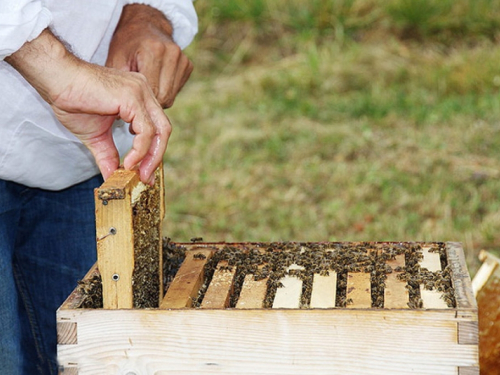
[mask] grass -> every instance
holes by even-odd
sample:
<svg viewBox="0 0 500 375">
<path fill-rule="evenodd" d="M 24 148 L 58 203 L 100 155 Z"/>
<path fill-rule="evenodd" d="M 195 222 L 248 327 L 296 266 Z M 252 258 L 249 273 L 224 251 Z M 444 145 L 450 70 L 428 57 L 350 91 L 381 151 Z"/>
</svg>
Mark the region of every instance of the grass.
<svg viewBox="0 0 500 375">
<path fill-rule="evenodd" d="M 200 18 L 200 35 L 186 51 L 195 64 L 195 73 L 167 113 L 175 126 L 165 159 L 167 213 L 164 232 L 175 241 L 185 241 L 200 235 L 207 241 L 318 241 L 331 240 L 462 241 L 472 274 L 478 268 L 477 253 L 482 249 L 498 253 L 500 238 L 500 51 L 495 43 L 500 33 L 500 3 L 485 0 L 435 1 L 428 0 L 394 1 L 239 0 L 196 2 Z"/>
</svg>

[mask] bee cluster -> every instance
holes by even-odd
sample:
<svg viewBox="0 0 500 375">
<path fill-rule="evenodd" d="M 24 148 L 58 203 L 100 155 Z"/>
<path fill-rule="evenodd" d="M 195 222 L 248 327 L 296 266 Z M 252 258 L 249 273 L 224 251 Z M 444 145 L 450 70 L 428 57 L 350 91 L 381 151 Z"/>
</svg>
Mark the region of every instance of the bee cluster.
<svg viewBox="0 0 500 375">
<path fill-rule="evenodd" d="M 198 297 L 193 302 L 193 307 L 199 307 L 219 262 L 226 261 L 227 265 L 218 270 L 236 271 L 229 307 L 235 307 L 246 275 L 253 275 L 255 280 L 267 279 L 267 290 L 263 305 L 264 309 L 272 306 L 277 289 L 283 286 L 280 280 L 286 276 L 295 276 L 302 280 L 301 308 L 308 308 L 311 300 L 314 273 L 327 277 L 331 271 L 337 274 L 336 307 L 346 307 L 352 302 L 347 296 L 347 273 L 361 272 L 370 274 L 372 308 L 384 308 L 385 281 L 388 274 L 396 272 L 399 280 L 406 283 L 409 294 L 408 307 L 414 309 L 423 307 L 420 294 L 421 286 L 426 289 L 442 292 L 444 300 L 449 308 L 456 306 L 450 270 L 446 257 L 445 244 L 438 242 L 424 245 L 432 246 L 430 252 L 439 252 L 442 271 L 432 272 L 420 267 L 419 263 L 422 259 L 422 244 L 406 242 L 402 243 L 382 242 L 323 242 L 319 243 L 295 242 L 275 242 L 273 243 L 250 243 L 226 244 L 221 247 L 213 246 L 214 254 L 207 262 L 204 271 L 204 282 L 198 293 Z M 167 289 L 185 258 L 185 253 L 190 247 L 166 239 L 163 243 L 163 271 L 165 290 Z M 102 294 L 99 298 L 99 280 L 97 275 L 86 282 L 80 281 L 79 288 L 87 297 L 85 307 L 102 307 Z M 392 268 L 387 262 L 404 253 L 405 266 Z M 193 259 L 204 259 L 205 255 L 195 253 Z M 300 267 L 289 269 L 292 263 Z M 203 248 L 210 248 L 210 244 L 204 244 Z"/>
<path fill-rule="evenodd" d="M 450 271 L 446 261 L 445 243 L 432 243 L 431 252 L 439 252 L 443 271 L 433 272 L 420 268 L 419 262 L 422 258 L 422 248 L 420 243 L 375 243 L 369 242 L 347 243 L 340 242 L 330 243 L 276 242 L 274 243 L 256 243 L 228 244 L 217 250 L 207 263 L 205 269 L 205 281 L 192 306 L 199 307 L 216 268 L 220 261 L 227 261 L 227 266 L 218 269 L 229 271 L 235 270 L 236 274 L 230 299 L 230 307 L 236 306 L 243 282 L 246 276 L 250 274 L 257 280 L 267 279 L 267 291 L 263 308 L 271 308 L 277 289 L 283 286 L 280 280 L 286 276 L 295 276 L 302 280 L 301 308 L 308 308 L 310 304 L 314 274 L 326 276 L 333 271 L 337 273 L 337 284 L 336 307 L 345 307 L 352 302 L 347 296 L 347 273 L 357 272 L 370 273 L 372 308 L 384 308 L 384 292 L 386 275 L 397 271 L 399 279 L 406 282 L 409 293 L 409 308 L 421 308 L 420 285 L 429 290 L 437 290 L 443 293 L 443 297 L 448 307 L 456 307 Z M 386 262 L 403 253 L 405 258 L 405 266 L 392 269 Z M 288 269 L 293 264 L 300 267 Z M 175 251 L 179 252 L 178 246 Z"/>
<path fill-rule="evenodd" d="M 83 280 L 79 280 L 77 283 L 77 287 L 76 289 L 82 297 L 82 301 L 79 307 L 82 308 L 89 308 L 94 309 L 103 307 L 103 303 L 102 280 L 100 274 L 96 275 L 92 275 L 90 278 Z"/>
<path fill-rule="evenodd" d="M 132 283 L 134 307 L 139 308 L 151 308 L 158 307 L 160 284 L 160 251 L 159 246 L 161 237 L 160 188 L 159 176 L 157 174 L 154 187 L 147 187 L 147 195 L 144 191 L 138 200 L 132 207 L 134 240 L 134 268 L 132 276 Z M 155 278 L 153 275 L 159 275 Z"/>
</svg>

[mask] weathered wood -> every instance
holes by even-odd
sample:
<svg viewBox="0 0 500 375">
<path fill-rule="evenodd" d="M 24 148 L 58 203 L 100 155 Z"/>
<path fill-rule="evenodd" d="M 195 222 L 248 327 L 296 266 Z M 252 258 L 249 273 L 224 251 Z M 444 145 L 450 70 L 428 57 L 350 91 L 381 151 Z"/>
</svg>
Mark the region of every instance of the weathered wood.
<svg viewBox="0 0 500 375">
<path fill-rule="evenodd" d="M 233 288 L 234 279 L 236 274 L 236 267 L 228 268 L 228 261 L 220 261 L 218 264 L 204 297 L 200 307 L 203 308 L 212 308 L 219 309 L 229 307 L 230 298 Z"/>
<path fill-rule="evenodd" d="M 403 273 L 403 268 L 405 265 L 405 254 L 401 254 L 396 256 L 394 260 L 390 260 L 385 263 L 392 268 L 392 273 L 387 274 L 387 277 L 385 281 L 384 298 L 384 308 L 394 309 L 395 308 L 408 308 L 409 294 L 406 281 L 399 280 L 397 276 Z M 401 267 L 401 271 L 396 271 L 397 267 Z"/>
<path fill-rule="evenodd" d="M 165 295 L 160 305 L 160 309 L 177 308 L 183 308 L 192 306 L 193 301 L 197 298 L 199 290 L 204 281 L 204 268 L 206 263 L 213 253 L 213 250 L 204 248 L 199 248 L 186 252 L 186 257 Z"/>
<path fill-rule="evenodd" d="M 264 304 L 264 300 L 266 295 L 267 289 L 267 284 L 268 278 L 257 280 L 254 279 L 254 275 L 248 273 L 245 277 L 238 300 L 236 307 L 238 309 L 249 309 L 262 308 Z"/>
<path fill-rule="evenodd" d="M 347 274 L 347 279 L 346 308 L 370 308 L 372 304 L 371 295 L 371 280 L 370 273 L 355 272 L 351 272 Z"/>
<path fill-rule="evenodd" d="M 99 270 L 102 277 L 103 291 L 103 305 L 105 309 L 133 308 L 133 300 L 132 277 L 134 266 L 133 214 L 132 209 L 132 192 L 140 182 L 137 172 L 122 170 L 118 170 L 99 188 L 95 190 L 96 216 L 96 228 L 98 259 Z"/>
<path fill-rule="evenodd" d="M 330 270 L 328 275 L 323 276 L 319 274 L 314 274 L 313 279 L 310 307 L 313 308 L 331 308 L 335 307 L 336 300 L 337 274 L 334 270 Z"/>
<path fill-rule="evenodd" d="M 454 309 L 436 310 L 339 309 L 266 309 L 254 310 L 240 309 L 128 310 L 87 310 L 59 311 L 59 317 L 78 322 L 79 345 L 59 345 L 60 365 L 78 364 L 79 375 L 96 375 L 132 372 L 138 374 L 159 374 L 178 373 L 194 375 L 215 372 L 223 374 L 258 374 L 262 375 L 281 374 L 297 375 L 310 374 L 353 374 L 394 375 L 407 374 L 409 368 L 414 374 L 456 375 L 458 367 L 477 367 L 477 345 L 458 344 L 456 338 L 457 320 Z"/>
<path fill-rule="evenodd" d="M 452 284 L 455 291 L 455 299 L 457 304 L 457 308 L 462 309 L 477 309 L 477 304 L 472 289 L 470 276 L 467 267 L 463 248 L 461 244 L 457 242 L 446 242 L 446 249 L 447 261 L 452 273 Z"/>
<path fill-rule="evenodd" d="M 288 275 L 279 280 L 281 281 L 282 287 L 277 288 L 276 294 L 273 303 L 273 308 L 300 308 L 300 301 L 302 293 L 302 280 L 295 276 Z M 287 270 L 300 270 L 304 268 L 295 264 L 292 264 Z"/>
</svg>

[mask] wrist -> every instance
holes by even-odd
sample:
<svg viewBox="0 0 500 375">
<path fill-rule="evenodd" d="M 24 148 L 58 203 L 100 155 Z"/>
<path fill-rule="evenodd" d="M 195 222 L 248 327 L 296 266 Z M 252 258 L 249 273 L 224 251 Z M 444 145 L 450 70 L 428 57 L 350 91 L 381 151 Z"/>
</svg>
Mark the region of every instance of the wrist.
<svg viewBox="0 0 500 375">
<path fill-rule="evenodd" d="M 140 29 L 146 26 L 156 28 L 164 34 L 172 37 L 173 32 L 173 28 L 170 22 L 160 10 L 145 4 L 138 4 L 135 3 L 126 5 L 123 9 L 119 24 L 118 23 L 117 31 L 121 26 L 126 25 L 131 30 L 135 28 Z"/>
<path fill-rule="evenodd" d="M 81 61 L 71 54 L 61 41 L 48 29 L 45 29 L 38 37 L 31 41 L 26 43 L 16 52 L 4 60 L 14 67 L 37 91 L 47 103 L 53 103 L 64 89 L 67 84 L 66 77 L 71 78 L 75 69 L 76 69 Z"/>
</svg>

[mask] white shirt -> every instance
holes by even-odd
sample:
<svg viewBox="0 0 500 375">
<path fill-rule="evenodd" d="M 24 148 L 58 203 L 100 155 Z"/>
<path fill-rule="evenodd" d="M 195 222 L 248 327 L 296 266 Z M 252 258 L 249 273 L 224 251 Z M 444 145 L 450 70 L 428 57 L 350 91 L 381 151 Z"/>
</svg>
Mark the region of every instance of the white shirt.
<svg viewBox="0 0 500 375">
<path fill-rule="evenodd" d="M 123 6 L 129 3 L 138 3 L 147 4 L 161 10 L 173 25 L 173 39 L 181 48 L 185 48 L 192 40 L 197 31 L 197 17 L 191 0 L 146 0 L 142 1 L 124 0 L 0 0 L 0 179 L 12 181 L 32 187 L 37 187 L 50 190 L 60 190 L 85 180 L 99 173 L 93 157 L 86 147 L 57 120 L 50 107 L 18 72 L 3 60 L 16 51 L 27 41 L 35 39 L 49 24 L 55 33 L 71 46 L 73 52 L 84 60 L 101 65 L 105 63 L 110 41 L 120 17 Z M 121 156 L 131 147 L 132 138 L 123 122 L 117 121 L 114 126 L 113 133 L 114 139 Z"/>
</svg>

